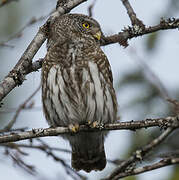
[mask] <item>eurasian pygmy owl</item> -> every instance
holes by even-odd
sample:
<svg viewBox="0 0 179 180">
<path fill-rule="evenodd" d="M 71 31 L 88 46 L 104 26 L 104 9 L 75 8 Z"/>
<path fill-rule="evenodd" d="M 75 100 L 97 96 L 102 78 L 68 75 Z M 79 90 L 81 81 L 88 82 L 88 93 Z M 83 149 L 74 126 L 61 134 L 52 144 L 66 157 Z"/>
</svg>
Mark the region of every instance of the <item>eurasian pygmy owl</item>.
<svg viewBox="0 0 179 180">
<path fill-rule="evenodd" d="M 42 97 L 44 113 L 48 123 L 53 127 L 62 126 L 66 126 L 71 127 L 75 132 L 79 125 L 102 126 L 107 123 L 112 123 L 116 121 L 117 109 L 117 104 L 115 92 L 113 86 L 113 79 L 109 63 L 107 58 L 100 47 L 100 40 L 103 36 L 100 26 L 97 21 L 85 15 L 79 14 L 66 14 L 57 18 L 50 26 L 49 36 L 47 45 L 48 51 L 45 57 L 42 67 Z M 89 173 L 92 170 L 102 170 L 106 165 L 106 160 L 104 148 L 104 139 L 107 133 L 100 131 L 94 132 L 80 132 L 73 134 L 63 135 L 64 138 L 68 139 L 72 149 L 72 167 L 77 170 L 84 170 Z"/>
</svg>

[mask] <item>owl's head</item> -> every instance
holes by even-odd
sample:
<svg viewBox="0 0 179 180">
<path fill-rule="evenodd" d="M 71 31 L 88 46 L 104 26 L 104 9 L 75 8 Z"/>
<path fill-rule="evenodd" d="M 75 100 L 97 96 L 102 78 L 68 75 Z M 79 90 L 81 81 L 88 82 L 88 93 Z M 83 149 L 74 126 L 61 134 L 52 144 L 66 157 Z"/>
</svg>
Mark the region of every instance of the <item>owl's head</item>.
<svg viewBox="0 0 179 180">
<path fill-rule="evenodd" d="M 100 43 L 104 37 L 99 24 L 97 21 L 90 17 L 82 14 L 64 14 L 56 19 L 50 27 L 50 34 L 48 40 L 47 47 L 48 47 L 56 43 L 58 39 L 61 41 L 73 40 L 77 40 L 82 39 L 86 42 L 89 40 L 90 41 L 95 41 L 98 43 Z"/>
<path fill-rule="evenodd" d="M 98 22 L 92 18 L 88 16 L 80 14 L 69 14 L 69 17 L 73 19 L 74 23 L 74 30 L 75 30 L 82 34 L 81 35 L 86 37 L 87 38 L 93 37 L 96 41 L 100 41 L 101 37 L 103 36 L 100 26 Z"/>
</svg>

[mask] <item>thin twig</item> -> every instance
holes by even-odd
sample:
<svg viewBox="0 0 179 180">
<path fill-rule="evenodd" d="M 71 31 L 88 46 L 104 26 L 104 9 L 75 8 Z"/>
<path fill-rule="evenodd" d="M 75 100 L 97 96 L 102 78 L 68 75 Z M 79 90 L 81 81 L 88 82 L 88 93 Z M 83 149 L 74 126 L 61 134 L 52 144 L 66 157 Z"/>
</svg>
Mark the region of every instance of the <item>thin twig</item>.
<svg viewBox="0 0 179 180">
<path fill-rule="evenodd" d="M 24 170 L 28 173 L 32 175 L 36 175 L 37 171 L 36 173 L 35 167 L 24 162 L 26 161 L 22 160 L 18 154 L 19 153 L 16 153 L 8 152 L 9 157 L 11 157 L 11 158 L 15 164 L 19 166 L 20 168 Z"/>
<path fill-rule="evenodd" d="M 18 143 L 19 144 L 13 143 L 3 143 L 5 144 L 1 144 L 0 146 L 4 147 L 8 147 L 14 149 L 16 149 L 16 147 L 21 148 L 34 149 L 43 150 L 47 147 L 44 147 L 44 145 L 36 145 L 28 144 L 24 144 L 20 143 L 22 144 Z M 53 147 L 50 147 L 50 150 L 55 151 L 63 152 L 67 153 L 71 153 L 71 151 L 66 149 Z"/>
<path fill-rule="evenodd" d="M 37 107 L 31 106 L 27 106 L 23 108 L 22 111 L 29 111 L 27 112 L 32 111 L 41 111 L 42 109 L 42 107 L 40 106 L 35 106 Z M 7 113 L 11 113 L 16 112 L 18 108 L 8 108 L 4 109 L 6 108 L 2 109 L 4 108 L 0 109 L 0 115 L 2 113 L 6 114 Z"/>
<path fill-rule="evenodd" d="M 37 138 L 36 140 L 41 143 L 41 147 L 43 148 L 39 149 L 40 150 L 44 152 L 49 156 L 50 156 L 56 161 L 61 163 L 65 169 L 66 173 L 72 177 L 74 179 L 86 179 L 86 177 L 81 175 L 71 168 L 63 159 L 56 156 L 53 152 L 55 149 L 55 148 L 53 148 L 51 147 L 45 142 L 41 139 Z M 56 148 L 56 149 L 56 150 L 61 151 L 63 150 L 59 148 Z M 71 151 L 69 151 L 65 150 L 65 152 L 71 153 Z M 78 178 L 76 178 L 77 175 Z M 74 176 L 75 174 L 76 176 Z"/>
<path fill-rule="evenodd" d="M 0 133 L 8 133 L 12 132 L 10 133 L 19 132 L 23 132 L 29 128 L 25 127 L 22 127 L 20 128 L 14 128 L 16 129 L 11 128 L 11 129 L 7 131 L 3 130 L 1 130 L 2 132 Z"/>
<path fill-rule="evenodd" d="M 6 125 L 1 131 L 0 129 L 0 133 L 9 131 L 15 123 L 17 119 L 17 118 L 22 110 L 22 108 L 23 110 L 25 106 L 26 108 L 27 103 L 33 98 L 40 89 L 41 87 L 41 82 L 40 84 L 32 94 L 19 106 L 13 118 L 8 124 L 9 125 Z"/>
<path fill-rule="evenodd" d="M 97 1 L 98 0 L 94 0 L 92 4 L 88 7 L 88 16 L 92 17 L 93 15 L 93 9 Z"/>
<path fill-rule="evenodd" d="M 143 173 L 157 169 L 171 165 L 178 164 L 179 164 L 179 158 L 165 158 L 167 159 L 163 159 L 156 163 L 142 167 L 136 168 L 131 171 L 121 172 L 118 176 L 117 178 L 119 179 L 122 178 L 134 175 L 142 174 Z"/>
<path fill-rule="evenodd" d="M 66 173 L 72 177 L 72 178 L 76 180 L 80 178 L 81 179 L 86 179 L 85 176 L 80 175 L 79 173 L 74 170 L 62 159 L 58 157 L 53 153 L 51 152 L 47 152 L 48 156 L 52 157 L 56 162 L 60 162 L 63 166 L 65 169 Z M 77 179 L 76 175 L 77 176 L 79 177 Z M 75 174 L 76 176 L 74 176 Z"/>
<path fill-rule="evenodd" d="M 131 24 L 134 26 L 136 26 L 136 25 L 143 29 L 144 31 L 145 27 L 145 26 L 142 22 L 142 21 L 137 18 L 136 14 L 133 9 L 128 0 L 121 0 L 126 9 L 130 19 L 131 20 Z"/>
<path fill-rule="evenodd" d="M 178 29 L 179 27 L 179 19 L 171 18 L 164 20 L 166 19 L 161 18 L 160 23 L 158 25 L 146 27 L 145 29 L 138 28 L 132 27 L 124 28 L 124 30 L 118 34 L 117 34 L 110 36 L 106 37 L 101 45 L 104 46 L 109 44 L 118 43 L 123 46 L 126 47 L 128 46 L 128 42 L 126 42 L 130 39 L 151 33 L 162 30 L 174 29 Z"/>
<path fill-rule="evenodd" d="M 22 33 L 25 29 L 33 24 L 46 18 L 50 15 L 48 14 L 49 15 L 42 16 L 38 18 L 32 17 L 20 30 L 8 38 L 6 41 L 0 42 L 0 46 L 5 46 L 13 48 L 14 46 L 6 44 L 13 39 L 18 38 L 22 36 Z"/>
</svg>

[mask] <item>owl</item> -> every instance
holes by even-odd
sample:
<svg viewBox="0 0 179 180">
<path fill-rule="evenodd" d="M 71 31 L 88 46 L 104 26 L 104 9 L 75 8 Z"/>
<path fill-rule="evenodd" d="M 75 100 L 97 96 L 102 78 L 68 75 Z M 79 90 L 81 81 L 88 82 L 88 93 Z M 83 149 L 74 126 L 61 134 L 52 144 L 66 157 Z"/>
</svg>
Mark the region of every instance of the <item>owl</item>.
<svg viewBox="0 0 179 180">
<path fill-rule="evenodd" d="M 79 14 L 66 14 L 57 18 L 50 26 L 49 35 L 47 45 L 48 49 L 42 67 L 42 94 L 43 110 L 48 124 L 53 127 L 66 126 L 72 129 L 75 133 L 62 135 L 64 136 L 62 137 L 68 140 L 72 148 L 72 154 L 71 163 L 73 168 L 78 171 L 83 170 L 87 172 L 101 170 L 105 169 L 106 163 L 106 159 L 104 147 L 104 140 L 107 134 L 107 131 L 85 132 L 77 132 L 79 125 L 87 125 L 91 127 L 100 127 L 108 123 L 113 123 L 116 121 L 117 109 L 117 104 L 115 92 L 113 86 L 113 79 L 110 65 L 107 58 L 100 47 L 100 42 L 104 37 L 99 24 L 96 20 L 85 15 Z"/>
</svg>

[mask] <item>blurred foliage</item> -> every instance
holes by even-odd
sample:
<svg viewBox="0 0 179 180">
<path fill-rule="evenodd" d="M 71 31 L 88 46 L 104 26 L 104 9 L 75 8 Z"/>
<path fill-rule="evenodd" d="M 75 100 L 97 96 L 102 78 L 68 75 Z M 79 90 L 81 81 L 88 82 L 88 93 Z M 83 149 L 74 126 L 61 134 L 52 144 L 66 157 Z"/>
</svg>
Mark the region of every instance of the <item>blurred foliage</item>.
<svg viewBox="0 0 179 180">
<path fill-rule="evenodd" d="M 173 169 L 173 174 L 172 172 L 171 177 L 170 176 L 168 180 L 179 180 L 179 165 L 176 165 Z"/>
<path fill-rule="evenodd" d="M 137 177 L 135 176 L 131 176 L 123 179 L 127 180 L 137 180 Z"/>
</svg>

